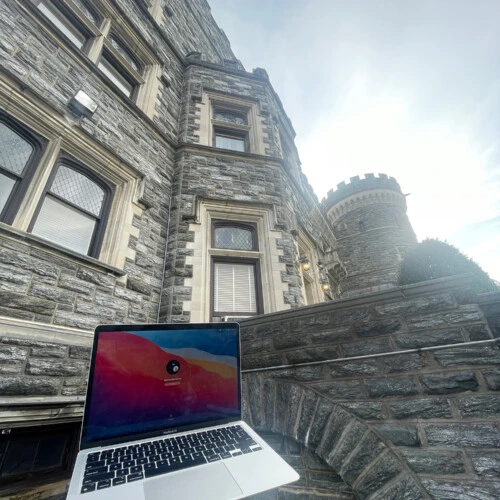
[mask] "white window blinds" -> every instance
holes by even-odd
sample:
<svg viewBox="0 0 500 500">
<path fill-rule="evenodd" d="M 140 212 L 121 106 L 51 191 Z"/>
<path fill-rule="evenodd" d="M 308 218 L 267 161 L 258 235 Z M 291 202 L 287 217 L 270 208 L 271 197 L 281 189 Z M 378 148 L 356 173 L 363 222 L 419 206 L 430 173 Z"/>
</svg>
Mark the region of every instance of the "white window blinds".
<svg viewBox="0 0 500 500">
<path fill-rule="evenodd" d="M 216 262 L 214 265 L 214 311 L 228 313 L 257 313 L 255 282 L 255 266 L 251 264 L 229 263 Z"/>
</svg>

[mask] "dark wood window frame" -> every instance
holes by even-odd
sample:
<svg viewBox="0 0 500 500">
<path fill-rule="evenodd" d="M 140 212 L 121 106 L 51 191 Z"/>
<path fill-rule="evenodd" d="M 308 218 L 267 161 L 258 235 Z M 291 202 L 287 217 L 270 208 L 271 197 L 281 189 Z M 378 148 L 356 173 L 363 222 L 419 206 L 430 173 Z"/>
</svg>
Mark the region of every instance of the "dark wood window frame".
<svg viewBox="0 0 500 500">
<path fill-rule="evenodd" d="M 79 32 L 85 39 L 82 47 L 74 47 L 76 48 L 84 53 L 87 53 L 90 47 L 90 41 L 98 35 L 98 28 L 102 21 L 102 16 L 93 8 L 92 8 L 84 2 L 89 10 L 96 19 L 96 25 L 94 26 L 90 19 L 87 18 L 83 12 L 81 12 L 81 16 L 76 14 L 63 2 L 60 1 L 56 2 L 52 0 L 52 7 L 61 14 L 63 18 L 62 22 L 69 25 L 69 26 Z M 44 13 L 40 11 L 38 6 L 47 2 L 43 0 L 32 0 L 39 11 L 53 27 L 54 23 Z M 57 32 L 66 39 L 69 43 L 74 45 L 67 35 L 56 26 Z M 84 17 L 86 21 L 82 21 Z M 77 9 L 78 5 L 75 4 Z"/>
<path fill-rule="evenodd" d="M 20 175 L 14 173 L 0 166 L 0 172 L 8 177 L 17 180 L 8 198 L 4 208 L 0 216 L 0 220 L 8 225 L 12 224 L 31 180 L 35 172 L 46 145 L 47 141 L 37 134 L 14 120 L 4 113 L 0 112 L 0 122 L 2 123 L 25 140 L 33 147 L 33 151 L 30 156 L 24 168 L 24 173 Z"/>
<path fill-rule="evenodd" d="M 249 142 L 248 131 L 235 129 L 226 126 L 214 125 L 213 147 L 218 147 L 216 143 L 218 137 L 226 137 L 228 138 L 242 140 L 244 145 L 244 152 L 249 152 Z M 234 150 L 234 151 L 242 152 L 238 150 Z M 220 148 L 223 149 L 227 149 L 229 148 Z M 232 151 L 233 149 L 228 149 Z"/>
<path fill-rule="evenodd" d="M 211 236 L 211 248 L 218 248 L 232 251 L 233 250 L 239 251 L 241 249 L 229 249 L 225 248 L 217 247 L 215 243 L 215 233 L 216 229 L 226 227 L 230 228 L 233 227 L 237 228 L 251 231 L 252 235 L 252 249 L 245 251 L 257 251 L 259 250 L 257 234 L 257 227 L 256 223 L 248 223 L 236 221 L 216 220 L 218 219 L 212 221 Z"/>
<path fill-rule="evenodd" d="M 88 256 L 98 258 L 108 220 L 113 197 L 115 190 L 115 186 L 83 164 L 65 153 L 61 153 L 53 167 L 49 178 L 43 191 L 32 219 L 27 230 L 31 233 L 35 224 L 47 194 L 70 207 L 75 209 L 84 214 L 96 219 L 96 223 L 92 237 L 89 246 Z M 104 198 L 99 217 L 94 214 L 58 195 L 50 191 L 58 170 L 61 165 L 68 167 L 85 176 L 104 190 Z"/>
<path fill-rule="evenodd" d="M 259 259 L 231 257 L 229 256 L 212 256 L 211 263 L 211 301 L 210 308 L 212 317 L 235 316 L 255 316 L 263 313 L 262 281 L 261 278 L 260 263 Z M 215 303 L 215 289 L 214 268 L 216 263 L 224 263 L 250 265 L 254 266 L 255 287 L 256 303 L 256 312 L 214 311 Z"/>
</svg>

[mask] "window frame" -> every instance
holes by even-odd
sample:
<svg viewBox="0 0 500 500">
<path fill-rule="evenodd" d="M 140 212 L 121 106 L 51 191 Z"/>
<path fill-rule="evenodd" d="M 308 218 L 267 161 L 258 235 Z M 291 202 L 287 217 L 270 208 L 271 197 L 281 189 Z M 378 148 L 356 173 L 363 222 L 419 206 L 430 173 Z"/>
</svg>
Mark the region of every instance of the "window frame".
<svg viewBox="0 0 500 500">
<path fill-rule="evenodd" d="M 248 131 L 240 131 L 227 127 L 222 127 L 218 125 L 214 125 L 213 136 L 213 146 L 219 149 L 224 149 L 230 151 L 243 152 L 249 152 L 249 146 Z M 238 150 L 240 149 L 227 148 L 223 148 L 217 145 L 217 137 L 223 137 L 240 140 L 243 142 L 243 151 Z"/>
<path fill-rule="evenodd" d="M 250 152 L 250 141 L 249 134 L 251 129 L 249 117 L 250 107 L 239 106 L 217 102 L 213 102 L 211 112 L 212 136 L 212 146 L 221 149 L 225 149 L 231 151 L 242 152 Z M 225 148 L 221 148 L 217 146 L 217 136 L 225 137 L 233 139 L 242 140 L 244 147 L 243 151 L 237 149 Z M 245 123 L 241 124 L 234 123 L 222 120 L 217 120 L 216 115 L 220 112 L 227 112 L 232 113 L 241 117 Z"/>
<path fill-rule="evenodd" d="M 258 244 L 257 227 L 256 223 L 249 222 L 235 221 L 212 219 L 211 236 L 211 249 L 234 251 L 254 251 L 258 252 L 259 250 Z M 225 227 L 233 227 L 237 228 L 251 231 L 252 235 L 252 249 L 235 249 L 219 247 L 215 246 L 215 235 L 216 229 L 222 228 Z"/>
<path fill-rule="evenodd" d="M 28 231 L 31 235 L 45 200 L 48 194 L 52 197 L 61 202 L 85 215 L 89 215 L 97 221 L 89 244 L 89 250 L 85 255 L 95 258 L 99 258 L 99 254 L 101 249 L 112 204 L 115 191 L 115 186 L 105 178 L 97 174 L 93 170 L 64 152 L 61 152 L 51 170 L 50 175 L 44 187 L 28 227 Z M 60 166 L 65 166 L 83 175 L 103 189 L 104 193 L 104 198 L 99 217 L 51 191 L 52 186 Z M 67 250 L 79 253 L 79 252 L 53 241 L 34 234 L 34 236 L 40 237 L 54 245 L 60 246 Z"/>
<path fill-rule="evenodd" d="M 244 258 L 233 256 L 229 256 L 211 255 L 210 272 L 210 314 L 211 318 L 228 316 L 235 317 L 257 316 L 263 313 L 262 281 L 259 258 Z M 215 264 L 217 263 L 240 264 L 253 266 L 254 270 L 255 290 L 256 312 L 215 311 Z"/>
<path fill-rule="evenodd" d="M 23 169 L 24 174 L 18 175 L 0 166 L 0 172 L 12 178 L 17 177 L 17 179 L 3 209 L 0 214 L 0 221 L 10 225 L 13 223 L 23 199 L 36 170 L 38 164 L 44 152 L 47 141 L 26 126 L 22 125 L 4 113 L 0 111 L 0 122 L 13 131 L 26 141 L 33 147 L 33 151 L 30 156 Z"/>
</svg>

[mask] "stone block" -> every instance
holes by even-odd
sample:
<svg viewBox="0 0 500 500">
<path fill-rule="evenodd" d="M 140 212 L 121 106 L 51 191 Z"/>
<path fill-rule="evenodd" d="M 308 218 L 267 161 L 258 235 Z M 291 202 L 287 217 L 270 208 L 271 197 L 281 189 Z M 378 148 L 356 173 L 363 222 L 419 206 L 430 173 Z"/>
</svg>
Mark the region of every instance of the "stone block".
<svg viewBox="0 0 500 500">
<path fill-rule="evenodd" d="M 353 361 L 348 361 L 336 362 L 328 365 L 328 370 L 332 377 L 351 377 L 371 375 L 376 375 L 379 371 L 375 360 L 355 360 Z"/>
<path fill-rule="evenodd" d="M 399 331 L 402 327 L 401 321 L 396 318 L 390 318 L 380 321 L 365 321 L 358 324 L 353 327 L 353 329 L 357 336 L 362 338 L 383 335 L 385 335 Z"/>
<path fill-rule="evenodd" d="M 420 379 L 424 393 L 429 394 L 449 394 L 470 391 L 477 391 L 479 386 L 475 374 L 472 372 L 467 372 L 453 375 L 445 373 L 437 375 L 422 376 Z"/>
<path fill-rule="evenodd" d="M 75 297 L 75 293 L 70 292 L 66 290 L 57 288 L 40 283 L 33 282 L 29 290 L 28 295 L 38 297 L 49 300 L 55 302 L 65 304 L 70 304 L 74 303 Z"/>
<path fill-rule="evenodd" d="M 412 378 L 404 378 L 386 377 L 388 378 L 369 379 L 365 380 L 365 384 L 369 396 L 373 398 L 384 397 L 405 396 L 409 396 L 417 394 L 417 388 L 415 383 Z"/>
<path fill-rule="evenodd" d="M 500 478 L 500 451 L 496 450 L 483 450 L 479 451 L 470 451 L 468 452 L 475 470 L 478 475 L 482 477 L 496 479 Z"/>
<path fill-rule="evenodd" d="M 376 313 L 380 316 L 388 316 L 401 315 L 408 316 L 419 315 L 431 312 L 455 307 L 456 305 L 452 295 L 447 293 L 426 297 L 419 297 L 412 299 L 389 303 L 375 306 Z"/>
<path fill-rule="evenodd" d="M 41 347 L 32 347 L 30 350 L 30 357 L 47 358 L 65 358 L 68 353 L 68 347 L 64 345 L 51 345 L 53 346 Z"/>
<path fill-rule="evenodd" d="M 17 252 L 3 247 L 0 251 L 0 263 L 1 263 L 25 270 L 26 271 L 30 271 L 40 276 L 45 276 L 57 279 L 59 272 L 57 267 L 46 262 L 41 261 L 28 255 Z"/>
<path fill-rule="evenodd" d="M 124 300 L 135 303 L 137 305 L 141 304 L 143 296 L 142 295 L 127 289 L 120 287 L 116 287 L 114 291 L 115 296 Z"/>
<path fill-rule="evenodd" d="M 56 303 L 45 299 L 30 296 L 22 295 L 6 291 L 2 291 L 2 306 L 6 308 L 19 309 L 21 310 L 39 314 L 52 315 L 55 309 Z"/>
<path fill-rule="evenodd" d="M 361 342 L 349 343 L 343 344 L 344 353 L 346 357 L 350 357 L 374 354 L 384 353 L 392 351 L 389 340 L 386 336 L 381 338 L 373 339 L 367 339 Z"/>
<path fill-rule="evenodd" d="M 461 474 L 466 472 L 466 467 L 464 463 L 464 457 L 462 452 L 441 450 L 438 451 L 427 448 L 425 449 L 400 449 L 399 451 L 410 467 L 414 472 L 424 474 L 437 474 L 442 475 Z"/>
<path fill-rule="evenodd" d="M 69 351 L 69 357 L 72 358 L 77 359 L 90 360 L 91 354 L 91 347 L 79 346 L 70 346 Z"/>
<path fill-rule="evenodd" d="M 113 309 L 101 306 L 98 306 L 94 304 L 77 300 L 75 308 L 75 312 L 77 313 L 86 315 L 112 322 L 115 316 L 115 310 Z"/>
<path fill-rule="evenodd" d="M 340 444 L 344 431 L 353 420 L 351 415 L 341 407 L 332 403 L 329 417 L 321 432 L 322 437 L 315 451 L 317 455 L 324 459 L 327 463 L 331 464 L 329 459 L 335 447 Z"/>
<path fill-rule="evenodd" d="M 84 267 L 82 267 L 77 271 L 76 275 L 80 280 L 107 288 L 113 288 L 116 282 L 116 278 L 111 275 L 97 272 Z"/>
<path fill-rule="evenodd" d="M 479 325 L 475 325 L 464 327 L 471 341 L 485 340 L 493 338 L 488 328 L 484 323 Z"/>
<path fill-rule="evenodd" d="M 468 346 L 445 349 L 435 352 L 434 355 L 435 359 L 444 367 L 467 365 L 489 365 L 500 364 L 500 349 L 498 345 L 485 344 L 487 345 Z"/>
<path fill-rule="evenodd" d="M 299 350 L 295 350 L 284 353 L 287 363 L 292 364 L 320 361 L 327 360 L 337 359 L 339 355 L 338 350 L 333 347 L 328 347 L 324 347 L 314 348 L 303 348 Z"/>
<path fill-rule="evenodd" d="M 408 371 L 417 371 L 423 368 L 425 364 L 425 360 L 424 356 L 417 353 L 412 353 L 408 354 L 403 354 L 385 357 L 381 358 L 381 362 L 384 368 L 384 372 L 389 373 L 395 373 Z"/>
<path fill-rule="evenodd" d="M 478 481 L 462 478 L 456 481 L 446 480 L 439 480 L 428 478 L 422 478 L 421 481 L 424 487 L 434 500 L 495 500 L 500 498 L 500 485 L 498 482 L 486 481 Z"/>
<path fill-rule="evenodd" d="M 354 486 L 358 498 L 364 499 L 372 495 L 375 499 L 377 496 L 376 492 L 388 483 L 392 479 L 396 477 L 401 471 L 401 467 L 392 456 L 389 452 L 381 455 L 372 467 L 362 476 Z"/>
<path fill-rule="evenodd" d="M 46 379 L 34 378 L 23 376 L 4 376 L 0 378 L 0 393 L 4 396 L 41 396 L 58 395 L 60 390 L 60 381 L 55 379 Z"/>
<path fill-rule="evenodd" d="M 359 420 L 351 418 L 350 424 L 346 428 L 343 433 L 339 443 L 331 450 L 326 461 L 331 465 L 334 470 L 339 471 L 348 457 L 352 452 L 366 433 L 368 427 L 359 421 Z"/>
<path fill-rule="evenodd" d="M 315 386 L 315 389 L 332 399 L 351 400 L 364 398 L 365 394 L 362 381 L 356 380 L 343 380 L 345 381 L 326 382 Z"/>
<path fill-rule="evenodd" d="M 284 364 L 281 354 L 265 354 L 261 355 L 247 357 L 242 359 L 242 369 L 245 370 L 268 367 L 279 366 Z"/>
<path fill-rule="evenodd" d="M 313 451 L 315 451 L 322 440 L 326 429 L 327 429 L 329 420 L 331 417 L 334 404 L 324 398 L 320 398 L 315 411 L 314 418 L 308 429 L 303 443 Z M 325 457 L 320 455 L 323 459 Z M 299 429 L 300 427 L 300 421 L 299 423 Z"/>
<path fill-rule="evenodd" d="M 272 347 L 271 340 L 267 338 L 265 339 L 253 339 L 243 342 L 242 343 L 242 356 L 252 355 L 261 353 L 266 352 L 272 352 Z"/>
<path fill-rule="evenodd" d="M 320 365 L 315 365 L 313 366 L 302 366 L 284 369 L 276 371 L 276 378 L 284 378 L 292 380 L 299 382 L 309 382 L 323 380 L 324 378 L 324 367 Z"/>
<path fill-rule="evenodd" d="M 276 382 L 276 388 L 275 411 L 279 417 L 275 418 L 273 430 L 283 435 L 294 435 L 294 431 L 301 401 L 303 394 L 302 388 L 296 385 L 288 383 Z"/>
<path fill-rule="evenodd" d="M 295 436 L 299 442 L 305 443 L 307 444 L 313 422 L 315 418 L 317 407 L 320 399 L 318 395 L 311 391 L 305 391 L 301 404 L 297 421 L 297 427 Z"/>
<path fill-rule="evenodd" d="M 7 345 L 0 345 L 0 363 L 9 362 L 20 361 L 24 362 L 28 355 L 28 349 L 24 347 Z"/>
<path fill-rule="evenodd" d="M 496 391 L 500 390 L 500 370 L 494 370 L 490 371 L 486 371 L 482 373 L 486 381 L 487 385 L 490 390 Z"/>
<path fill-rule="evenodd" d="M 372 432 L 365 435 L 354 452 L 341 466 L 340 471 L 343 477 L 348 484 L 354 484 L 365 468 L 377 458 L 381 453 L 387 449 L 383 442 Z"/>
<path fill-rule="evenodd" d="M 91 317 L 85 314 L 80 314 L 72 313 L 67 311 L 63 311 L 57 310 L 55 314 L 54 323 L 60 325 L 84 329 L 85 330 L 93 330 L 100 323 L 97 318 Z"/>
<path fill-rule="evenodd" d="M 485 321 L 482 313 L 478 306 L 474 304 L 470 304 L 468 305 L 464 305 L 455 310 L 447 312 L 443 312 L 407 318 L 406 322 L 409 330 L 431 329 L 438 328 L 446 328 L 458 324 L 464 324 Z"/>
<path fill-rule="evenodd" d="M 273 338 L 273 344 L 274 348 L 279 350 L 282 349 L 286 349 L 305 346 L 308 345 L 308 338 L 298 334 L 289 334 L 287 335 L 281 335 Z"/>
<path fill-rule="evenodd" d="M 447 418 L 452 418 L 452 413 L 449 401 L 447 399 L 435 398 L 427 398 L 423 399 L 414 399 L 389 403 L 389 407 L 395 419 L 424 419 Z"/>
<path fill-rule="evenodd" d="M 464 342 L 464 338 L 460 328 L 454 329 L 440 330 L 407 334 L 394 335 L 394 340 L 397 346 L 402 349 L 416 349 L 433 346 L 460 343 Z"/>
<path fill-rule="evenodd" d="M 500 395 L 489 394 L 485 395 L 481 395 L 477 394 L 462 398 L 458 401 L 458 405 L 461 415 L 466 418 L 500 417 Z"/>
<path fill-rule="evenodd" d="M 408 474 L 404 474 L 398 478 L 392 486 L 384 491 L 383 496 L 384 500 L 422 500 L 428 498 L 427 494 L 419 484 L 416 479 Z"/>
<path fill-rule="evenodd" d="M 348 326 L 344 327 L 339 327 L 331 329 L 327 329 L 312 333 L 309 336 L 313 344 L 329 344 L 352 338 L 353 334 L 352 333 L 351 327 Z"/>
<path fill-rule="evenodd" d="M 492 424 L 482 424 L 468 423 L 466 424 L 451 423 L 447 424 L 429 424 L 424 427 L 429 446 L 453 446 L 476 447 L 500 447 L 500 431 L 496 425 Z"/>
<path fill-rule="evenodd" d="M 81 361 L 59 360 L 35 358 L 29 358 L 26 369 L 26 373 L 30 375 L 63 377 L 68 376 L 80 376 L 85 374 L 87 369 L 87 363 Z"/>
<path fill-rule="evenodd" d="M 390 441 L 396 446 L 400 446 L 417 447 L 421 445 L 416 427 L 412 425 L 404 425 L 392 423 L 386 423 L 382 424 L 374 425 L 384 440 Z"/>
<path fill-rule="evenodd" d="M 61 275 L 58 281 L 58 287 L 62 288 L 76 292 L 80 294 L 86 295 L 90 295 L 94 292 L 95 288 L 95 284 L 88 283 L 88 282 L 68 274 L 61 274 Z"/>
<path fill-rule="evenodd" d="M 383 407 L 382 403 L 378 402 L 340 402 L 339 404 L 347 410 L 351 412 L 356 416 L 364 420 L 382 420 L 386 418 L 383 412 Z"/>
</svg>

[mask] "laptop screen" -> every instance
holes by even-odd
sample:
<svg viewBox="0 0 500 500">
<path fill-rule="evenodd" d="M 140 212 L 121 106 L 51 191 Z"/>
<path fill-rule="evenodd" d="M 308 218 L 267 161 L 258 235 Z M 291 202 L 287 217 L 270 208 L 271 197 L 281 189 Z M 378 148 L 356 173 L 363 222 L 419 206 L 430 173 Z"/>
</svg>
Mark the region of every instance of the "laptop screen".
<svg viewBox="0 0 500 500">
<path fill-rule="evenodd" d="M 81 447 L 85 448 L 185 430 L 240 419 L 239 340 L 239 328 L 237 324 L 224 323 L 216 324 L 107 326 L 99 326 L 96 331 L 82 433 Z"/>
</svg>

